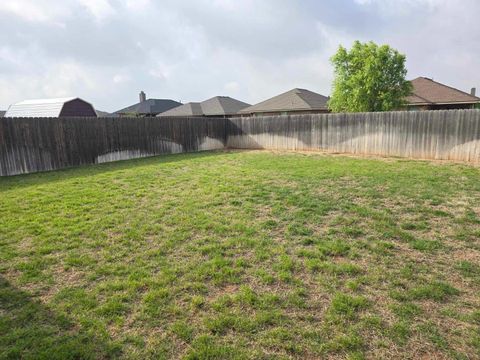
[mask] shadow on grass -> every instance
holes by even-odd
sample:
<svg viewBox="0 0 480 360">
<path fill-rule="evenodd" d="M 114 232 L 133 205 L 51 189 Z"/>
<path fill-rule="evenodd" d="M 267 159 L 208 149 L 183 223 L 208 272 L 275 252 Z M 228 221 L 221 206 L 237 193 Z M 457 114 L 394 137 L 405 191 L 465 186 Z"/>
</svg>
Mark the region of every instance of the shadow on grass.
<svg viewBox="0 0 480 360">
<path fill-rule="evenodd" d="M 120 355 L 120 348 L 116 346 L 107 338 L 101 338 L 91 332 L 87 332 L 71 321 L 64 315 L 57 314 L 43 304 L 33 299 L 31 295 L 12 286 L 7 280 L 0 276 L 0 359 L 9 359 L 29 358 L 34 359 L 87 359 L 110 358 Z"/>
<path fill-rule="evenodd" d="M 161 164 L 191 160 L 219 156 L 231 151 L 225 150 L 216 150 L 214 151 L 205 151 L 193 153 L 187 153 L 163 155 L 112 162 L 100 164 L 88 165 L 55 170 L 46 172 L 40 172 L 28 174 L 17 175 L 6 177 L 0 177 L 0 193 L 15 188 L 19 188 L 65 180 L 68 179 L 86 177 L 100 174 L 146 166 L 154 164 Z"/>
</svg>

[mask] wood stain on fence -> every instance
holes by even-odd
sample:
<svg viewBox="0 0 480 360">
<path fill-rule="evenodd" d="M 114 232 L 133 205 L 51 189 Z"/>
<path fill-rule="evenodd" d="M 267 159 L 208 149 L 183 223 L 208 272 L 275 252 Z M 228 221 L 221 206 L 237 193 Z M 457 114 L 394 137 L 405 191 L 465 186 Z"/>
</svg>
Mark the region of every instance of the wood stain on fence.
<svg viewBox="0 0 480 360">
<path fill-rule="evenodd" d="M 205 150 L 224 149 L 226 141 L 225 135 L 226 119 L 188 118 L 91 118 L 74 117 L 70 118 L 0 118 L 0 176 L 52 170 L 67 167 L 166 154 Z"/>
<path fill-rule="evenodd" d="M 480 110 L 448 110 L 446 111 L 412 111 L 373 113 L 329 114 L 278 116 L 243 118 L 232 118 L 228 124 L 227 146 L 233 148 L 249 149 L 253 148 L 285 150 L 316 150 L 339 153 L 392 156 L 421 159 L 432 159 L 453 160 L 480 163 Z"/>
</svg>

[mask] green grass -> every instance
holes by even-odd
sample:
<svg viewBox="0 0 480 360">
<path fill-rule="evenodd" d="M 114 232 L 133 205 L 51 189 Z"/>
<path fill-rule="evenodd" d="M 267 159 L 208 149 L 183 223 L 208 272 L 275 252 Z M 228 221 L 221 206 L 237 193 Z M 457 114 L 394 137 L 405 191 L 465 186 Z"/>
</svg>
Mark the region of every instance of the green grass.
<svg viewBox="0 0 480 360">
<path fill-rule="evenodd" d="M 157 359 L 388 358 L 436 357 L 466 359 L 480 357 L 480 169 L 463 165 L 392 159 L 365 159 L 328 155 L 260 152 L 209 152 L 151 158 L 0 179 L 0 359 L 102 359 L 106 358 Z"/>
</svg>

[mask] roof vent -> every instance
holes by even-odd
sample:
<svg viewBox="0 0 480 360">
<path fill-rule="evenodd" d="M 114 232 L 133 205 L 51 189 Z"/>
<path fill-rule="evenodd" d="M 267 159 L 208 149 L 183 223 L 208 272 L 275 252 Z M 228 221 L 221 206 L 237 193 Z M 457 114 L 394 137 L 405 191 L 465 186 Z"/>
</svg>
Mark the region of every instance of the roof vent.
<svg viewBox="0 0 480 360">
<path fill-rule="evenodd" d="M 144 91 L 142 91 L 139 93 L 139 97 L 140 103 L 147 101 L 146 100 L 146 95 Z"/>
<path fill-rule="evenodd" d="M 471 89 L 471 94 L 472 96 L 476 96 L 476 89 L 477 88 L 473 87 Z"/>
</svg>

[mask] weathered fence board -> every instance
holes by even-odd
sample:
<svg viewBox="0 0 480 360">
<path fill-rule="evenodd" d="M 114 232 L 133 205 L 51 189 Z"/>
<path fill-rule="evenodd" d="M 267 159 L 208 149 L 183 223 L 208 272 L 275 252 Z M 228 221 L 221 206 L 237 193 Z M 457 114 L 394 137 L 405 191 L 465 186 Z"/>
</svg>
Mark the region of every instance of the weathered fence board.
<svg viewBox="0 0 480 360">
<path fill-rule="evenodd" d="M 378 113 L 328 114 L 254 117 L 250 118 L 232 118 L 228 124 L 227 146 L 231 148 L 251 149 L 318 150 L 341 153 L 363 154 L 406 157 L 408 158 L 456 160 L 480 163 L 480 110 L 450 110 L 448 111 L 394 112 Z"/>
<path fill-rule="evenodd" d="M 409 158 L 459 160 L 480 164 L 480 110 L 451 110 L 444 111 L 368 113 L 348 114 L 316 114 L 223 119 L 213 118 L 15 118 L 0 118 L 0 176 L 50 170 L 86 164 L 90 164 L 165 154 L 229 148 L 254 149 L 317 150 L 332 152 L 405 157 Z"/>
<path fill-rule="evenodd" d="M 77 118 L 0 118 L 0 176 L 51 170 L 80 165 L 98 163 L 164 154 L 219 149 L 224 149 L 226 141 L 225 135 L 226 119 L 186 118 Z"/>
</svg>

